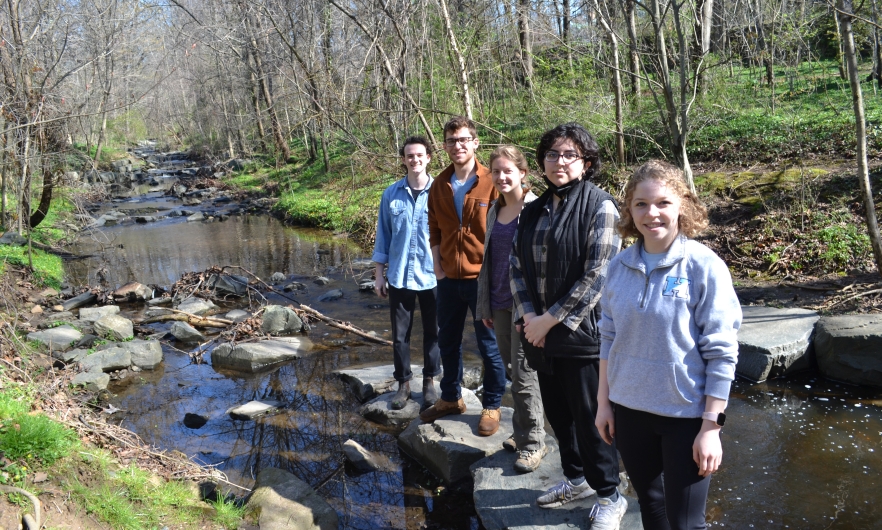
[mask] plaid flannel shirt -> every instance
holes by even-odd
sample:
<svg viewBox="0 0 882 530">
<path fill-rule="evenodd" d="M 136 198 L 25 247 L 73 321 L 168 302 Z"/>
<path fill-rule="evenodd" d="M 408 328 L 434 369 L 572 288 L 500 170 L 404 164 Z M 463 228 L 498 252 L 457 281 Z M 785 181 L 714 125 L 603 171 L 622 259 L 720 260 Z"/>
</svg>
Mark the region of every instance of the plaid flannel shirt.
<svg viewBox="0 0 882 530">
<path fill-rule="evenodd" d="M 511 268 L 511 287 L 514 299 L 514 320 L 521 320 L 526 313 L 549 313 L 571 330 L 576 330 L 584 318 L 599 301 L 610 261 L 617 254 L 621 247 L 621 240 L 615 228 L 620 215 L 613 201 L 602 201 L 595 216 L 591 232 L 588 239 L 588 258 L 584 274 L 572 287 L 566 295 L 549 306 L 549 302 L 546 298 L 546 254 L 542 250 L 551 234 L 551 226 L 552 220 L 550 208 L 547 204 L 540 213 L 532 239 L 538 277 L 534 279 L 543 307 L 534 309 L 529 297 L 526 281 L 519 259 L 518 238 L 514 239 L 512 252 L 510 256 Z M 563 203 L 559 203 L 558 210 L 562 210 Z"/>
</svg>

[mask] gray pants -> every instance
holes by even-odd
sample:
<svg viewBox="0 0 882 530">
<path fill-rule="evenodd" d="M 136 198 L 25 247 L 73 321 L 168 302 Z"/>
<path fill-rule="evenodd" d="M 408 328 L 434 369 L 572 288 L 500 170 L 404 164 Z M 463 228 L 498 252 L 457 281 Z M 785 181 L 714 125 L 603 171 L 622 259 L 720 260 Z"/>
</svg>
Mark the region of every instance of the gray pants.
<svg viewBox="0 0 882 530">
<path fill-rule="evenodd" d="M 526 362 L 519 335 L 513 324 L 512 312 L 508 310 L 493 310 L 493 321 L 499 350 L 512 382 L 511 390 L 514 403 L 513 426 L 513 436 L 518 450 L 539 450 L 544 444 L 545 437 L 543 408 L 538 379 L 538 372 L 530 368 Z"/>
</svg>

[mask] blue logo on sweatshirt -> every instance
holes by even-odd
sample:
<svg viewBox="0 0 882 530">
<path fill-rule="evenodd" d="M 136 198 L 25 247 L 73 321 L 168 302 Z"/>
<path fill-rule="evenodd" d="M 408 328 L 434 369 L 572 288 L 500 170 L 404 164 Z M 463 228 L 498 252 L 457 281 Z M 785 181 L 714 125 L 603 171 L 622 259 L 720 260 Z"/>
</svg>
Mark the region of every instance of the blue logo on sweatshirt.
<svg viewBox="0 0 882 530">
<path fill-rule="evenodd" d="M 665 279 L 665 284 L 662 295 L 665 296 L 688 299 L 688 287 L 692 280 L 685 278 L 667 276 Z"/>
</svg>

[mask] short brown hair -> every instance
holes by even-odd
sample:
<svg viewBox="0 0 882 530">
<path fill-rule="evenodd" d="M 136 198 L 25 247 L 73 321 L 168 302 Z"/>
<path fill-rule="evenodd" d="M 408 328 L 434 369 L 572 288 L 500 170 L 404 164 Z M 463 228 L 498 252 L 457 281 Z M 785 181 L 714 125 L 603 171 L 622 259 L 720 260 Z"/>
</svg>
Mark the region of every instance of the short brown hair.
<svg viewBox="0 0 882 530">
<path fill-rule="evenodd" d="M 443 135 L 446 140 L 446 134 L 455 132 L 463 128 L 468 128 L 473 138 L 477 138 L 476 124 L 471 120 L 462 116 L 453 116 L 444 126 L 443 131 Z"/>
<path fill-rule="evenodd" d="M 525 193 L 531 189 L 531 186 L 526 179 L 529 172 L 529 167 L 527 159 L 523 153 L 517 147 L 510 145 L 501 145 L 492 152 L 489 158 L 488 167 L 492 170 L 493 164 L 497 159 L 504 158 L 512 162 L 517 168 L 525 173 L 524 180 L 522 184 Z M 505 206 L 505 200 L 503 196 L 499 195 L 498 201 L 500 205 Z"/>
<path fill-rule="evenodd" d="M 680 233 L 691 238 L 703 231 L 708 225 L 707 209 L 700 201 L 696 194 L 692 192 L 686 184 L 683 171 L 679 168 L 667 162 L 658 160 L 650 160 L 638 168 L 630 178 L 625 187 L 624 206 L 621 211 L 621 217 L 616 227 L 621 237 L 642 237 L 634 222 L 629 209 L 637 185 L 642 182 L 650 180 L 656 180 L 675 192 L 681 198 L 681 203 L 678 221 L 678 229 Z"/>
</svg>

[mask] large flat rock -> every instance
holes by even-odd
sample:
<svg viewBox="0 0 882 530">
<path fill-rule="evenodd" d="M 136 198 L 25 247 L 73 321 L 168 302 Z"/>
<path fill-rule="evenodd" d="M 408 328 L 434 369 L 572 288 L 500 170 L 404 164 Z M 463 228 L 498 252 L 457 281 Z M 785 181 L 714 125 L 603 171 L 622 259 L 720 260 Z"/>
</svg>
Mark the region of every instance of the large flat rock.
<svg viewBox="0 0 882 530">
<path fill-rule="evenodd" d="M 358 366 L 343 370 L 339 370 L 334 372 L 350 387 L 361 402 L 365 402 L 383 394 L 397 389 L 397 383 L 393 377 L 394 367 L 391 363 L 382 365 Z M 411 369 L 414 376 L 411 382 L 412 390 L 422 385 L 422 365 L 412 365 Z"/>
<path fill-rule="evenodd" d="M 304 337 L 282 337 L 274 339 L 248 343 L 241 343 L 234 345 L 227 343 L 216 346 L 211 355 L 212 365 L 217 368 L 224 368 L 253 373 L 283 362 L 297 358 L 312 347 L 311 341 Z"/>
<path fill-rule="evenodd" d="M 818 323 L 814 341 L 818 368 L 824 376 L 837 380 L 854 384 L 882 387 L 882 315 L 849 315 L 822 317 Z"/>
<path fill-rule="evenodd" d="M 119 306 L 111 305 L 106 306 L 92 307 L 88 308 L 84 307 L 79 310 L 79 320 L 86 322 L 94 322 L 108 315 L 118 315 L 120 311 Z"/>
<path fill-rule="evenodd" d="M 365 418 L 373 422 L 388 426 L 398 426 L 406 424 L 418 417 L 423 400 L 423 395 L 421 391 L 417 392 L 413 390 L 414 386 L 411 380 L 411 396 L 403 409 L 396 410 L 391 407 L 391 403 L 395 396 L 395 392 L 388 392 L 377 397 L 362 406 L 360 412 Z M 440 394 L 440 390 L 436 385 L 436 391 Z M 418 386 L 421 390 L 422 386 L 421 381 Z"/>
<path fill-rule="evenodd" d="M 556 440 L 549 435 L 545 440 L 551 452 L 545 457 L 537 470 L 526 474 L 516 472 L 513 467 L 518 454 L 506 451 L 501 451 L 476 462 L 470 467 L 474 483 L 474 499 L 476 511 L 484 527 L 488 530 L 514 529 L 525 530 L 553 529 L 558 530 L 578 528 L 587 529 L 592 525 L 588 517 L 597 497 L 593 496 L 550 509 L 538 508 L 535 500 L 548 489 L 563 480 L 559 450 Z M 627 497 L 628 509 L 622 521 L 621 530 L 643 530 L 638 503 L 636 497 Z"/>
<path fill-rule="evenodd" d="M 812 310 L 794 308 L 780 309 L 762 306 L 742 306 L 743 322 L 738 334 L 739 352 L 736 373 L 752 381 L 759 382 L 772 378 L 810 368 L 812 364 L 811 343 L 815 324 L 820 316 Z"/>
<path fill-rule="evenodd" d="M 78 342 L 83 336 L 81 332 L 74 328 L 68 325 L 64 325 L 35 332 L 29 333 L 27 337 L 28 341 L 36 341 L 48 346 L 50 351 L 69 349 L 72 343 Z"/>
<path fill-rule="evenodd" d="M 417 420 L 413 421 L 398 438 L 399 447 L 410 456 L 419 462 L 447 484 L 453 484 L 472 479 L 469 467 L 475 462 L 502 450 L 502 444 L 512 433 L 512 408 L 501 407 L 502 415 L 499 431 L 490 437 L 477 436 L 477 431 L 482 405 L 473 392 L 465 388 L 461 391 L 467 407 L 466 414 L 445 416 L 430 424 Z"/>
<path fill-rule="evenodd" d="M 275 468 L 264 468 L 258 474 L 255 486 L 247 502 L 247 507 L 259 514 L 259 529 L 264 530 L 338 530 L 339 520 L 336 511 L 317 493 L 305 482 L 288 472 Z"/>
</svg>

